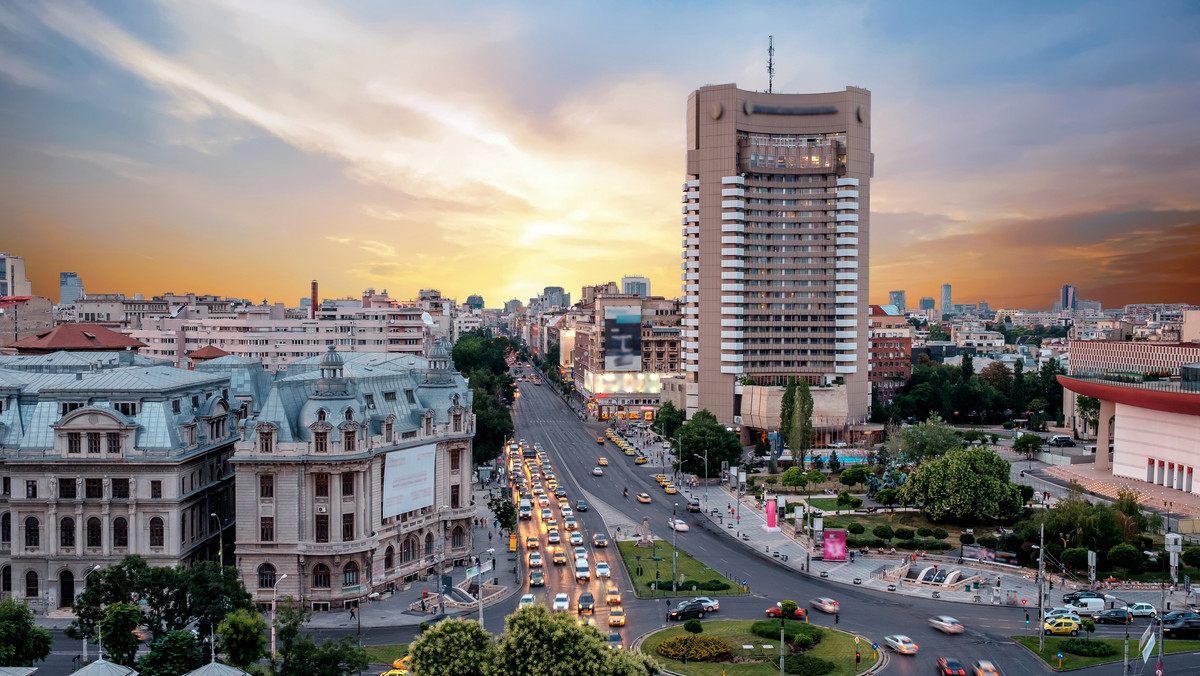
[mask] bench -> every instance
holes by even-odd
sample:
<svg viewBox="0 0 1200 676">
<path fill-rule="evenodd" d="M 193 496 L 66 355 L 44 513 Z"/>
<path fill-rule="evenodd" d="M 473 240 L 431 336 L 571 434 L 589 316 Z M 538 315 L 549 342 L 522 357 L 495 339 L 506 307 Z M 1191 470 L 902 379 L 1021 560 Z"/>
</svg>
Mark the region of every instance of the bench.
<svg viewBox="0 0 1200 676">
<path fill-rule="evenodd" d="M 867 508 L 866 511 L 869 514 L 877 512 L 878 508 L 878 507 L 873 506 Z"/>
</svg>

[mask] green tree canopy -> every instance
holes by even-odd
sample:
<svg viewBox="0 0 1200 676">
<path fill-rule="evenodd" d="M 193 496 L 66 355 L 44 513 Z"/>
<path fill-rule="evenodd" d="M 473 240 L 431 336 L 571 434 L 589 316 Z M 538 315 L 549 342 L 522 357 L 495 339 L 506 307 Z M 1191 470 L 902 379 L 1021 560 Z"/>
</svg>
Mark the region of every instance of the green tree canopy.
<svg viewBox="0 0 1200 676">
<path fill-rule="evenodd" d="M 742 452 L 742 447 L 736 434 L 720 424 L 712 413 L 705 409 L 698 412 L 678 430 L 680 446 L 679 453 L 681 470 L 687 473 L 703 476 L 720 476 L 721 462 L 727 462 L 730 466 L 739 464 Z M 705 449 L 707 449 L 707 471 L 705 465 Z"/>
<path fill-rule="evenodd" d="M 792 454 L 793 460 L 802 467 L 806 460 L 808 452 L 812 447 L 815 437 L 812 419 L 814 404 L 810 388 L 805 378 L 796 379 L 792 418 L 789 433 L 784 439 Z"/>
<path fill-rule="evenodd" d="M 781 483 L 785 486 L 804 488 L 808 483 L 808 478 L 800 467 L 794 466 L 786 469 L 783 473 Z"/>
<path fill-rule="evenodd" d="M 221 644 L 229 664 L 243 670 L 247 667 L 259 661 L 266 652 L 268 624 L 262 614 L 248 609 L 239 609 L 228 614 L 216 629 L 221 638 Z"/>
<path fill-rule="evenodd" d="M 451 619 L 442 622 L 421 634 L 410 646 L 409 653 L 412 657 L 412 669 L 414 673 L 442 676 L 475 676 L 492 673 L 489 668 L 496 659 L 496 650 L 489 633 L 482 628 L 478 622 L 471 620 Z"/>
<path fill-rule="evenodd" d="M 962 442 L 951 427 L 943 422 L 940 416 L 932 415 L 924 422 L 906 427 L 901 431 L 898 447 L 901 457 L 907 462 L 916 464 L 941 457 L 950 450 L 962 448 Z"/>
<path fill-rule="evenodd" d="M 1013 451 L 1030 459 L 1041 450 L 1043 442 L 1039 435 L 1031 433 L 1024 433 L 1013 442 Z"/>
<path fill-rule="evenodd" d="M 103 633 L 103 647 L 113 662 L 125 666 L 134 667 L 136 653 L 140 642 L 134 631 L 143 621 L 143 615 L 137 606 L 129 603 L 119 602 L 108 606 L 104 610 L 104 615 L 100 622 L 100 626 Z"/>
<path fill-rule="evenodd" d="M 507 616 L 504 632 L 497 641 L 495 659 L 487 673 L 496 674 L 537 674 L 541 676 L 572 676 L 576 675 L 617 676 L 636 676 L 659 673 L 659 668 L 655 661 L 639 653 L 609 650 L 596 627 L 579 623 L 573 616 L 563 613 L 550 614 L 544 606 L 530 606 Z"/>
<path fill-rule="evenodd" d="M 685 413 L 676 408 L 673 402 L 669 400 L 661 405 L 655 415 L 655 419 L 651 426 L 652 430 L 662 437 L 667 438 L 673 438 L 677 429 L 684 423 L 685 417 Z"/>
<path fill-rule="evenodd" d="M 365 670 L 368 664 L 365 652 L 355 645 L 355 637 L 345 636 L 335 642 L 328 638 L 319 646 L 310 634 L 300 634 L 299 629 L 309 618 L 310 614 L 301 609 L 290 596 L 277 602 L 276 629 L 278 653 L 272 661 L 272 672 L 281 676 L 349 676 Z"/>
<path fill-rule="evenodd" d="M 489 508 L 502 528 L 510 533 L 516 532 L 518 524 L 518 520 L 516 508 L 512 501 L 502 492 L 490 498 L 488 504 Z"/>
<path fill-rule="evenodd" d="M 53 641 L 49 630 L 36 625 L 33 611 L 22 602 L 10 597 L 0 600 L 0 666 L 9 667 L 32 666 L 34 661 L 43 661 L 50 654 Z"/>
<path fill-rule="evenodd" d="M 1144 558 L 1142 552 L 1132 545 L 1125 543 L 1121 543 L 1111 548 L 1108 552 L 1108 560 L 1109 564 L 1125 569 L 1131 573 L 1135 573 L 1140 567 Z"/>
<path fill-rule="evenodd" d="M 981 379 L 992 388 L 1001 394 L 1006 395 L 1010 392 L 1013 380 L 1013 373 L 1011 369 L 1001 361 L 993 361 L 983 368 L 980 374 Z"/>
<path fill-rule="evenodd" d="M 1019 488 L 1009 480 L 1010 464 L 990 450 L 978 448 L 964 449 L 948 450 L 944 456 L 925 462 L 916 469 L 900 489 L 900 499 L 907 503 L 920 504 L 924 513 L 934 522 L 951 521 L 967 523 L 1008 520 L 1020 513 L 1021 501 Z"/>
<path fill-rule="evenodd" d="M 151 645 L 149 654 L 144 655 L 137 660 L 137 670 L 140 676 L 181 676 L 203 665 L 204 654 L 195 634 L 189 630 L 176 630 L 167 633 Z"/>
<path fill-rule="evenodd" d="M 861 483 L 865 483 L 871 471 L 865 466 L 860 465 L 843 470 L 839 477 L 839 482 L 846 486 L 851 487 Z"/>
<path fill-rule="evenodd" d="M 791 438 L 792 429 L 794 422 L 797 384 L 795 376 L 789 376 L 787 382 L 784 393 L 781 400 L 780 409 L 779 433 L 784 442 L 788 443 Z"/>
<path fill-rule="evenodd" d="M 1085 431 L 1090 431 L 1094 434 L 1098 425 L 1100 409 L 1100 401 L 1096 398 L 1085 395 L 1078 395 L 1076 402 L 1076 409 L 1085 424 Z"/>
</svg>

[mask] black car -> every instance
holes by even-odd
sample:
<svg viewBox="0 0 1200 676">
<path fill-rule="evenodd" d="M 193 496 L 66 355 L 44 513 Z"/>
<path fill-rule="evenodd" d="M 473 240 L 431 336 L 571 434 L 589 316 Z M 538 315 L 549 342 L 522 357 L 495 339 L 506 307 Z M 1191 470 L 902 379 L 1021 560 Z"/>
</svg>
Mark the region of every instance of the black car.
<svg viewBox="0 0 1200 676">
<path fill-rule="evenodd" d="M 688 507 L 688 512 L 701 512 L 701 506 L 699 501 L 694 499 L 689 502 Z"/>
<path fill-rule="evenodd" d="M 592 592 L 584 592 L 579 595 L 577 607 L 579 614 L 593 614 L 594 610 L 594 598 Z"/>
<path fill-rule="evenodd" d="M 1164 623 L 1179 620 L 1200 619 L 1200 615 L 1195 612 L 1186 610 L 1170 611 L 1163 618 Z"/>
<path fill-rule="evenodd" d="M 936 664 L 938 673 L 944 676 L 965 676 L 967 673 L 965 668 L 960 661 L 955 658 L 949 657 L 939 657 Z"/>
<path fill-rule="evenodd" d="M 606 535 L 602 533 L 597 533 L 593 535 L 593 546 L 599 548 L 608 547 L 608 539 Z"/>
<path fill-rule="evenodd" d="M 574 509 L 579 512 L 584 512 L 588 511 L 588 506 L 584 500 L 578 500 Z"/>
<path fill-rule="evenodd" d="M 1164 639 L 1196 639 L 1200 638 L 1200 618 L 1190 618 L 1188 619 L 1181 619 L 1170 622 L 1164 622 L 1162 632 Z"/>
<path fill-rule="evenodd" d="M 1064 595 L 1064 603 L 1069 604 L 1074 604 L 1078 599 L 1093 598 L 1098 598 L 1103 599 L 1103 596 L 1093 591 L 1081 590 Z"/>
<path fill-rule="evenodd" d="M 703 604 L 697 601 L 691 601 L 682 603 L 669 613 L 668 620 L 685 620 L 695 618 L 703 619 L 705 613 Z"/>
<path fill-rule="evenodd" d="M 1094 615 L 1093 620 L 1098 624 L 1104 624 L 1108 623 L 1117 624 L 1131 624 L 1133 620 L 1133 615 L 1126 609 L 1123 608 L 1119 609 L 1108 609 Z"/>
</svg>

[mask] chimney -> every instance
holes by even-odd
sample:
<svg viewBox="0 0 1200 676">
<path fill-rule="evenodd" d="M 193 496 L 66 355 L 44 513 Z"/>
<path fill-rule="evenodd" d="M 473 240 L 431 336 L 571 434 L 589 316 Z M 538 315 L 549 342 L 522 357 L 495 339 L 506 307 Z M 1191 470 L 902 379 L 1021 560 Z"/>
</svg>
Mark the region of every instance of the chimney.
<svg viewBox="0 0 1200 676">
<path fill-rule="evenodd" d="M 310 319 L 315 319 L 318 302 L 318 284 L 317 280 L 312 280 L 311 287 Z"/>
</svg>

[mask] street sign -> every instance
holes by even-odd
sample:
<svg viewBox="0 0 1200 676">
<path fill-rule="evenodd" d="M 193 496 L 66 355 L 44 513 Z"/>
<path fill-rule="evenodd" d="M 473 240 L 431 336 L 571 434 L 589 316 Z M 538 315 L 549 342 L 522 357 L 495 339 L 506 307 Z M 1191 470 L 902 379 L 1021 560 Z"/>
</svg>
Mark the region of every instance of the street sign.
<svg viewBox="0 0 1200 676">
<path fill-rule="evenodd" d="M 854 640 L 856 645 L 860 643 L 860 638 L 856 636 Z"/>
<path fill-rule="evenodd" d="M 878 648 L 878 644 L 876 643 L 872 643 L 872 648 L 873 650 L 877 650 Z"/>
<path fill-rule="evenodd" d="M 1156 643 L 1156 635 L 1151 634 L 1150 638 L 1142 652 L 1143 661 L 1148 662 L 1148 658 L 1150 654 L 1151 654 Z"/>
<path fill-rule="evenodd" d="M 1058 652 L 1056 656 L 1058 660 L 1059 659 L 1064 659 L 1064 656 L 1062 652 Z"/>
</svg>

